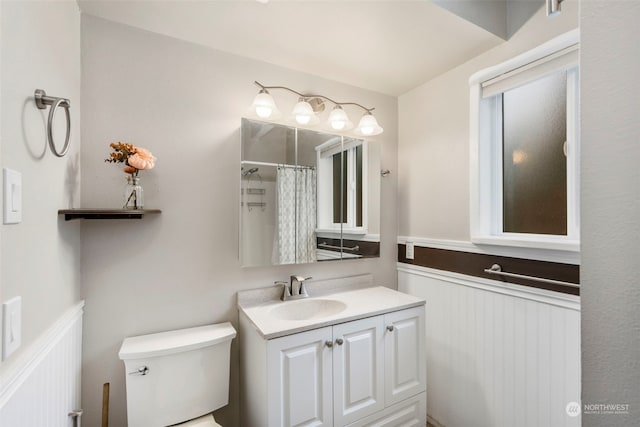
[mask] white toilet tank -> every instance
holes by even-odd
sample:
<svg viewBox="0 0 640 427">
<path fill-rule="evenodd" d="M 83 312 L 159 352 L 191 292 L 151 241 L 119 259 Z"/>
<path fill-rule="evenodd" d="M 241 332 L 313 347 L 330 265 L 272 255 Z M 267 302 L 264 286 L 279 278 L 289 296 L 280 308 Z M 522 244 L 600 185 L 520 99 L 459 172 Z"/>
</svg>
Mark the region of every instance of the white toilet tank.
<svg viewBox="0 0 640 427">
<path fill-rule="evenodd" d="M 124 361 L 126 372 L 126 386 L 128 427 L 163 427 L 183 422 L 211 412 L 228 404 L 230 357 L 230 343 L 237 333 L 232 325 L 227 322 L 218 324 L 126 338 L 123 342 L 119 354 L 120 359 Z"/>
</svg>

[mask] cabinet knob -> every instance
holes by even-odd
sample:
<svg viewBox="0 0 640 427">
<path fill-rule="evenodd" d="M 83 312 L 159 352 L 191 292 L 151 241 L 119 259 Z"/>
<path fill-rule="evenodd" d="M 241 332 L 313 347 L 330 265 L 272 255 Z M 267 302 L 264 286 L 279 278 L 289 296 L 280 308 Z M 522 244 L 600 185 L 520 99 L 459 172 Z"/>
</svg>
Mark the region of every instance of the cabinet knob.
<svg viewBox="0 0 640 427">
<path fill-rule="evenodd" d="M 333 342 L 331 341 L 326 341 L 325 344 L 326 347 L 332 348 L 333 346 Z"/>
<path fill-rule="evenodd" d="M 336 338 L 336 344 L 338 345 L 342 345 L 344 341 L 343 340 L 342 338 L 338 338 L 337 340 Z"/>
<path fill-rule="evenodd" d="M 394 331 L 394 326 L 392 325 L 390 325 L 385 328 L 390 332 Z"/>
</svg>

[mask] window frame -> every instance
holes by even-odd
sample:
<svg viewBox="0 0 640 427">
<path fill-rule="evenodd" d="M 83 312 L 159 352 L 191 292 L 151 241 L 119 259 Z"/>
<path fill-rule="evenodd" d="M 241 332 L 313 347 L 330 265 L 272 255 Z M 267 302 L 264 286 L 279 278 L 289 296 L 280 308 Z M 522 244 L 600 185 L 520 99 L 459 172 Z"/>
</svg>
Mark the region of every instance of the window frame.
<svg viewBox="0 0 640 427">
<path fill-rule="evenodd" d="M 344 234 L 363 235 L 367 234 L 368 230 L 368 141 L 363 139 L 355 139 L 349 144 L 344 144 L 344 136 L 339 143 L 326 147 L 320 146 L 316 147 L 317 155 L 317 160 L 318 201 L 317 205 L 318 213 L 318 227 L 315 232 L 322 233 L 333 233 L 340 232 Z M 342 153 L 341 161 L 346 163 L 347 176 L 340 176 L 346 181 L 347 193 L 347 206 L 342 208 L 345 222 L 339 223 L 333 222 L 332 210 L 334 205 L 328 205 L 329 201 L 333 202 L 333 194 L 329 190 L 333 188 L 332 162 L 332 156 L 323 157 L 322 153 L 331 149 L 338 149 L 337 153 Z M 362 226 L 356 226 L 356 213 L 357 197 L 355 183 L 357 179 L 356 172 L 356 158 L 355 151 L 358 146 L 362 147 Z M 331 221 L 326 220 L 331 217 Z"/>
<path fill-rule="evenodd" d="M 567 235 L 556 235 L 503 232 L 502 139 L 502 96 L 498 95 L 482 99 L 482 83 L 499 76 L 530 64 L 572 46 L 579 46 L 579 30 L 574 30 L 500 64 L 474 74 L 469 80 L 470 88 L 470 235 L 472 243 L 484 245 L 495 245 L 558 251 L 580 252 L 579 189 L 579 129 L 578 125 L 579 91 L 579 64 L 565 67 L 567 76 Z"/>
</svg>

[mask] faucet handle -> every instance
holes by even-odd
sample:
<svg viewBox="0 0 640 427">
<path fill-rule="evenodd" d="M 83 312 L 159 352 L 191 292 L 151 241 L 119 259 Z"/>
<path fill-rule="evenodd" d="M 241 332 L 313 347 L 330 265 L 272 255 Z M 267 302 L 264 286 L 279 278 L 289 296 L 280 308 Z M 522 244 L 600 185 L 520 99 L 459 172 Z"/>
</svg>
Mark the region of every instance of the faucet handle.
<svg viewBox="0 0 640 427">
<path fill-rule="evenodd" d="M 305 296 L 305 297 L 309 296 L 309 295 L 304 284 L 304 281 L 300 283 L 299 295 Z"/>
<path fill-rule="evenodd" d="M 282 285 L 283 287 L 283 293 L 281 299 L 283 301 L 289 297 L 291 297 L 291 293 L 288 282 L 283 281 L 275 281 L 274 283 L 277 285 Z"/>
</svg>

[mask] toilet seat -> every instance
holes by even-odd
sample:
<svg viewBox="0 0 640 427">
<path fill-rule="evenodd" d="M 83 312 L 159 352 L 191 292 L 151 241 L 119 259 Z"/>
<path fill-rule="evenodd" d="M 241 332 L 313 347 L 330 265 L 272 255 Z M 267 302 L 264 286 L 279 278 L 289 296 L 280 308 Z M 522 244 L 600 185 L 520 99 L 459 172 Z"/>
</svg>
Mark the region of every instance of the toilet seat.
<svg viewBox="0 0 640 427">
<path fill-rule="evenodd" d="M 188 421 L 184 423 L 174 425 L 173 427 L 223 427 L 216 422 L 212 414 L 207 414 L 207 415 Z"/>
</svg>

